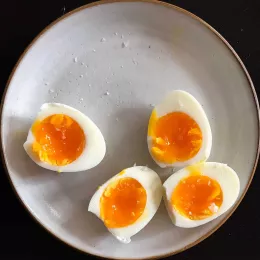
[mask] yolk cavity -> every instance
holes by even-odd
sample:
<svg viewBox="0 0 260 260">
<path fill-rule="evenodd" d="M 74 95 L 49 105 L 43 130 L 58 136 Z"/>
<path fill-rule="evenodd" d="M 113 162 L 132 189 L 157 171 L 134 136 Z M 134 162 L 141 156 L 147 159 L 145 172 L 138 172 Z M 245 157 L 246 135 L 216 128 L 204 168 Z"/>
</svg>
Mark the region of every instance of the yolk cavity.
<svg viewBox="0 0 260 260">
<path fill-rule="evenodd" d="M 200 128 L 198 124 L 190 116 L 185 113 L 181 112 L 173 112 L 159 118 L 157 118 L 155 112 L 152 113 L 149 124 L 148 135 L 153 137 L 153 141 L 151 151 L 156 160 L 165 163 L 170 163 L 187 161 L 196 155 L 200 149 L 202 144 L 202 133 Z"/>
<path fill-rule="evenodd" d="M 172 194 L 171 199 L 171 203 L 174 208 L 181 214 L 186 217 L 192 220 L 200 220 L 208 217 L 212 215 L 217 212 L 223 201 L 223 195 L 222 190 L 218 182 L 214 180 L 207 176 L 201 175 L 190 175 L 189 177 L 182 179 L 176 187 Z"/>
<path fill-rule="evenodd" d="M 134 179 L 129 177 L 124 177 L 126 178 L 121 178 L 108 186 L 101 196 L 100 201 L 101 218 L 103 219 L 105 225 L 109 228 L 115 228 L 124 227 L 128 226 L 132 224 L 143 214 L 146 204 L 147 196 L 146 191 L 143 187 L 138 181 Z"/>
<path fill-rule="evenodd" d="M 68 164 L 76 160 L 80 156 L 82 152 L 85 147 L 86 142 L 85 135 L 82 129 L 77 122 L 70 117 L 66 115 L 60 114 L 55 114 L 46 118 L 42 121 L 36 121 L 32 127 L 32 132 L 35 138 L 35 141 L 32 148 L 35 153 L 38 154 L 40 160 L 48 163 L 52 165 L 63 166 Z"/>
</svg>

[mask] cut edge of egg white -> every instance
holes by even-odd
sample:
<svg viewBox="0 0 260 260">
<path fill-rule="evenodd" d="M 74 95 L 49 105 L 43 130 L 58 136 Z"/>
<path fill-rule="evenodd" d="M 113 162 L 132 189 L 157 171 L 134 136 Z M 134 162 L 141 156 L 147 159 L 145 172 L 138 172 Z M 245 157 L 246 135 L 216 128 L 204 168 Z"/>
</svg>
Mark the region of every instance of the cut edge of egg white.
<svg viewBox="0 0 260 260">
<path fill-rule="evenodd" d="M 138 181 L 142 185 L 146 192 L 147 198 L 145 208 L 143 213 L 134 223 L 130 225 L 125 227 L 115 228 L 107 228 L 110 233 L 114 236 L 121 242 L 126 244 L 131 242 L 131 237 L 136 234 L 144 228 L 151 220 L 157 211 L 161 202 L 163 194 L 163 189 L 161 180 L 156 172 L 145 166 L 134 166 L 123 170 L 124 173 L 119 173 L 100 186 L 91 199 L 89 204 L 88 211 L 89 211 L 96 215 L 99 219 L 103 221 L 101 216 L 100 209 L 100 200 L 106 188 L 112 183 L 122 178 L 130 177 Z"/>
<path fill-rule="evenodd" d="M 173 167 L 180 168 L 200 162 L 206 161 L 210 155 L 212 144 L 212 133 L 210 125 L 208 119 L 204 110 L 198 101 L 192 95 L 185 91 L 179 90 L 174 90 L 167 95 L 161 103 L 155 106 L 152 112 L 151 117 L 155 113 L 156 117 L 159 118 L 168 114 L 172 112 L 182 112 L 188 115 L 196 121 L 200 128 L 202 133 L 202 145 L 200 149 L 196 155 L 188 160 L 187 161 L 179 162 L 178 161 L 171 164 L 163 163 L 158 161 L 153 155 L 151 151 L 153 144 L 153 137 L 149 135 L 150 121 L 148 126 L 147 143 L 149 152 L 154 161 L 162 168 L 169 167 Z"/>
<path fill-rule="evenodd" d="M 221 163 L 213 162 L 207 162 L 195 165 L 184 168 L 174 173 L 165 181 L 163 185 L 164 189 L 164 202 L 171 220 L 173 224 L 179 227 L 186 228 L 191 228 L 199 226 L 207 223 L 215 219 L 224 213 L 231 208 L 236 201 L 239 195 L 240 187 L 240 182 L 238 177 L 235 171 L 231 168 L 225 164 Z M 192 220 L 180 214 L 171 203 L 171 197 L 174 190 L 181 180 L 187 177 L 191 174 L 189 167 L 193 167 L 193 170 L 198 170 L 202 175 L 207 176 L 214 180 L 218 182 L 222 190 L 223 196 L 223 201 L 217 212 L 210 216 L 204 219 L 198 220 Z"/>
<path fill-rule="evenodd" d="M 70 117 L 76 122 L 77 122 L 82 129 L 85 135 L 86 140 L 86 144 L 84 149 L 79 157 L 74 161 L 69 164 L 62 166 L 53 165 L 46 162 L 41 161 L 36 153 L 32 149 L 33 142 L 36 140 L 32 132 L 33 123 L 30 129 L 28 134 L 27 139 L 23 146 L 26 152 L 31 159 L 38 165 L 46 169 L 59 172 L 74 172 L 87 170 L 92 168 L 99 164 L 103 159 L 105 155 L 106 151 L 106 146 L 104 138 L 100 130 L 91 119 L 84 114 L 78 110 L 70 106 L 58 103 L 44 103 L 41 107 L 39 112 L 34 121 L 41 121 L 50 116 L 56 114 L 62 114 L 66 115 Z"/>
</svg>

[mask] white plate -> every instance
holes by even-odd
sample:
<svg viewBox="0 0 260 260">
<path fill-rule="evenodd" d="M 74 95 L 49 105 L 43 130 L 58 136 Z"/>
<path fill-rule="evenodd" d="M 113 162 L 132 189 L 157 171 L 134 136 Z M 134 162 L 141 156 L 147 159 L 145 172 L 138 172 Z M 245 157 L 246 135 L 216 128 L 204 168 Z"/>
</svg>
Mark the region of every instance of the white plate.
<svg viewBox="0 0 260 260">
<path fill-rule="evenodd" d="M 153 1 L 129 2 L 104 1 L 104 2 L 84 6 L 66 15 L 47 28 L 31 45 L 23 55 L 11 76 L 3 104 L 1 128 L 3 153 L 11 181 L 18 195 L 31 214 L 48 230 L 63 241 L 79 249 L 92 254 L 110 258 L 136 259 L 166 256 L 183 250 L 201 241 L 219 227 L 230 215 L 241 200 L 251 181 L 257 162 L 259 139 L 259 121 L 257 97 L 248 73 L 238 56 L 228 44 L 214 29 L 198 18 L 184 10 L 170 5 Z M 213 146 L 210 160 L 226 163 L 238 173 L 241 183 L 241 192 L 237 203 L 228 213 L 208 224 L 194 229 L 181 229 L 173 226 L 163 205 L 152 221 L 127 245 L 121 244 L 107 232 L 102 223 L 93 215 L 87 211 L 89 200 L 97 187 L 122 169 L 131 166 L 135 163 L 149 166 L 158 172 L 163 180 L 169 175 L 170 170 L 160 169 L 153 163 L 147 150 L 146 137 L 148 119 L 152 109 L 151 105 L 159 102 L 172 89 L 186 90 L 196 97 L 203 106 L 208 116 L 212 128 L 213 138 Z M 57 174 L 39 167 L 30 160 L 24 151 L 22 145 L 25 140 L 30 125 L 42 103 L 55 101 L 68 104 L 87 114 L 100 128 L 104 135 L 107 145 L 107 155 L 99 166 L 86 172 Z M 107 90 L 111 95 L 104 95 Z"/>
</svg>

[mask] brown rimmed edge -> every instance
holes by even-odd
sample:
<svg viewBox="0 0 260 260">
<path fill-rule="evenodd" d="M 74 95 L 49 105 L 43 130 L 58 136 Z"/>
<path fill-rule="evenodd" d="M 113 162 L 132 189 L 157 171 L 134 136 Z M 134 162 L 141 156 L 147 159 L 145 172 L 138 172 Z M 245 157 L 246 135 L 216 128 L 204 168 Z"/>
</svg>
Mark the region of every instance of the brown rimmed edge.
<svg viewBox="0 0 260 260">
<path fill-rule="evenodd" d="M 259 105 L 256 92 L 252 81 L 248 72 L 239 56 L 227 41 L 213 28 L 210 25 L 200 18 L 188 11 L 179 7 L 163 2 L 155 0 L 102 0 L 85 5 L 75 9 L 59 18 L 53 22 L 37 35 L 25 50 L 20 57 L 12 71 L 7 82 L 2 98 L 1 103 L 0 112 L 1 116 L 0 129 L 1 156 L 6 173 L 11 184 L 13 190 L 21 203 L 34 219 L 51 234 L 58 239 L 62 241 L 66 244 L 80 251 L 81 252 L 91 254 L 70 244 L 53 232 L 36 218 L 29 210 L 18 194 L 13 184 L 6 165 L 5 158 L 3 153 L 2 130 L 2 115 L 5 98 L 9 86 L 14 74 L 25 56 L 30 49 L 39 39 L 42 36 L 51 28 L 61 21 L 67 18 L 71 15 L 76 13 L 84 9 L 99 5 L 115 3 L 116 2 L 143 2 L 160 5 L 170 8 L 174 9 L 189 16 L 198 21 L 205 26 L 217 36 L 218 36 L 230 51 L 235 57 L 237 61 L 242 68 L 248 81 L 251 88 L 257 111 L 258 127 L 258 145 L 256 153 L 254 166 L 249 180 L 244 191 L 241 196 L 241 198 L 237 201 L 232 210 L 218 225 L 206 234 L 192 243 L 178 250 L 165 254 L 155 256 L 147 258 L 139 258 L 139 260 L 150 259 L 159 259 L 174 255 L 178 253 L 182 252 L 196 245 L 201 242 L 212 234 L 223 225 L 226 221 L 233 213 L 236 209 L 244 197 L 250 185 L 257 167 L 258 160 L 259 156 L 260 146 L 260 124 Z M 118 259 L 122 260 L 122 258 L 105 258 L 100 255 L 94 255 L 103 259 Z M 127 260 L 133 260 L 136 258 L 124 259 Z"/>
</svg>

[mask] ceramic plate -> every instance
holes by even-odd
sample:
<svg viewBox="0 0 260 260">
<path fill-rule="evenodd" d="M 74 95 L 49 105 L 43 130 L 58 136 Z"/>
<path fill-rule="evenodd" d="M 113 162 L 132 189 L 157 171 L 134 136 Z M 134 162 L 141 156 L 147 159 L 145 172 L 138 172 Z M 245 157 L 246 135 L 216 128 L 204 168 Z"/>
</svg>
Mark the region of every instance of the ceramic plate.
<svg viewBox="0 0 260 260">
<path fill-rule="evenodd" d="M 259 139 L 259 123 L 257 98 L 250 78 L 242 62 L 230 46 L 214 29 L 198 18 L 184 10 L 173 6 L 153 1 L 109 1 L 84 6 L 66 15 L 54 23 L 41 33 L 23 55 L 11 76 L 3 103 L 1 127 L 2 147 L 7 170 L 15 190 L 23 203 L 32 215 L 50 232 L 68 244 L 85 252 L 109 258 L 126 259 L 137 259 L 161 257 L 179 252 L 201 241 L 219 227 L 230 215 L 242 199 L 251 181 L 257 162 Z M 241 184 L 241 191 L 236 205 L 228 212 L 214 221 L 200 227 L 191 229 L 183 229 L 173 226 L 167 214 L 163 204 L 151 222 L 126 245 L 120 243 L 110 234 L 96 217 L 87 211 L 89 201 L 98 186 L 122 169 L 134 165 L 147 165 L 158 172 L 163 181 L 168 177 L 171 170 L 159 169 L 152 160 L 147 150 L 146 135 L 148 121 L 153 105 L 158 103 L 170 91 L 175 89 L 186 90 L 196 97 L 203 106 L 208 116 L 212 128 L 213 144 L 210 160 L 226 163 L 238 173 Z M 105 138 L 107 146 L 107 153 L 102 163 L 97 167 L 86 172 L 58 174 L 39 167 L 28 158 L 22 147 L 29 128 L 41 105 L 46 102 L 60 102 L 75 107 L 89 116 L 101 130 Z"/>
</svg>

